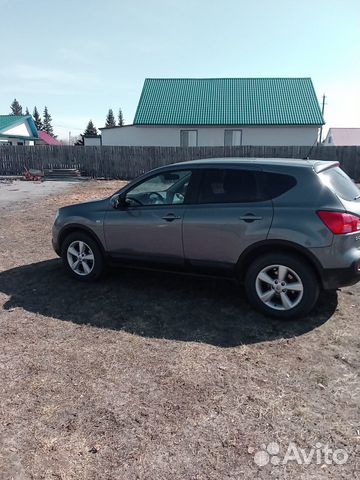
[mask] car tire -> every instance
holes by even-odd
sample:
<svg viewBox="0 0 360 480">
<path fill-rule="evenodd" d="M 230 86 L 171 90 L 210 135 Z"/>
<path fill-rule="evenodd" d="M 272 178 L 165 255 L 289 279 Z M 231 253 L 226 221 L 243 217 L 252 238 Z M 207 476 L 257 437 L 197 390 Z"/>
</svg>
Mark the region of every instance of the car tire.
<svg viewBox="0 0 360 480">
<path fill-rule="evenodd" d="M 104 269 L 104 259 L 101 251 L 96 241 L 90 236 L 80 231 L 69 234 L 64 240 L 61 247 L 61 255 L 65 268 L 72 277 L 83 282 L 88 282 L 95 281 L 102 273 Z"/>
<path fill-rule="evenodd" d="M 252 262 L 247 271 L 245 277 L 245 288 L 248 299 L 252 306 L 262 313 L 274 317 L 286 320 L 296 318 L 303 317 L 311 311 L 317 302 L 320 291 L 319 281 L 312 267 L 303 259 L 295 255 L 275 253 L 261 256 Z"/>
</svg>

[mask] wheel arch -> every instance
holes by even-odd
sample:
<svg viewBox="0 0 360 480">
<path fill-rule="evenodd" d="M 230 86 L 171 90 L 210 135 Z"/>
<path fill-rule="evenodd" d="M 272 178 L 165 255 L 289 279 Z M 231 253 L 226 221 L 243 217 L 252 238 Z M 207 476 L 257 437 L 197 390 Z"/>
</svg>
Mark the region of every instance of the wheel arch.
<svg viewBox="0 0 360 480">
<path fill-rule="evenodd" d="M 95 233 L 94 231 L 87 227 L 83 225 L 77 224 L 72 224 L 67 226 L 66 226 L 60 231 L 59 236 L 59 249 L 61 252 L 62 245 L 66 237 L 76 232 L 80 232 L 86 234 L 92 238 L 97 244 L 103 256 L 105 256 L 105 250 L 103 245 L 99 238 Z"/>
<path fill-rule="evenodd" d="M 318 260 L 310 251 L 298 244 L 289 241 L 281 240 L 268 240 L 266 241 L 262 241 L 250 246 L 246 249 L 244 251 L 239 258 L 236 267 L 237 275 L 240 280 L 244 280 L 245 274 L 253 259 L 254 259 L 254 255 L 264 255 L 268 253 L 281 253 L 296 254 L 296 256 L 303 259 L 311 266 L 322 285 L 322 266 Z"/>
</svg>

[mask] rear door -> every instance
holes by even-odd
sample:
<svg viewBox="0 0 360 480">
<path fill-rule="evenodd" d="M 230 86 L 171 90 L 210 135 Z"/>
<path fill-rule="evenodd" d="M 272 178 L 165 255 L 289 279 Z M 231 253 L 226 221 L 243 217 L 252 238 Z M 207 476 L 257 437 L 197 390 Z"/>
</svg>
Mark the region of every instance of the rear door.
<svg viewBox="0 0 360 480">
<path fill-rule="evenodd" d="M 249 246 L 256 242 L 265 240 L 269 231 L 273 216 L 273 209 L 271 200 L 263 199 L 260 189 L 260 172 L 254 168 L 209 168 L 204 170 L 196 204 L 188 205 L 184 214 L 183 229 L 184 257 L 194 266 L 202 266 L 232 268 L 237 262 L 242 252 Z"/>
</svg>

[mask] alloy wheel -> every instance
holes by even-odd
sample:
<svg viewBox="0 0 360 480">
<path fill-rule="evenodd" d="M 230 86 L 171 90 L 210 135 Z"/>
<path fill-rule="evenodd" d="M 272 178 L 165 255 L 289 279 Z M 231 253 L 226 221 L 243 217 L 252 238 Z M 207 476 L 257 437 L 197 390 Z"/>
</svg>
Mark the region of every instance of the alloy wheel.
<svg viewBox="0 0 360 480">
<path fill-rule="evenodd" d="M 292 309 L 298 305 L 303 297 L 304 287 L 299 275 L 292 269 L 284 265 L 271 265 L 262 269 L 258 274 L 256 278 L 256 291 L 259 298 L 264 304 L 273 309 L 280 310 L 288 310 Z"/>
<path fill-rule="evenodd" d="M 95 263 L 95 259 L 94 254 L 88 244 L 83 241 L 77 240 L 71 243 L 68 247 L 67 252 L 67 260 L 70 267 L 77 275 L 85 276 L 90 274 L 94 267 Z"/>
</svg>

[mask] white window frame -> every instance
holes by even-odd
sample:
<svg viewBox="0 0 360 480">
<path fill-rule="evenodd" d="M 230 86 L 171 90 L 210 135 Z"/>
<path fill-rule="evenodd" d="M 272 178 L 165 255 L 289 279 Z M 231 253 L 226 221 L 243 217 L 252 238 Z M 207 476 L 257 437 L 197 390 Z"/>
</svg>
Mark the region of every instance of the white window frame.
<svg viewBox="0 0 360 480">
<path fill-rule="evenodd" d="M 198 146 L 198 130 L 192 129 L 183 129 L 181 130 L 180 131 L 180 146 L 183 147 L 189 147 L 189 137 L 188 133 L 191 132 L 195 132 L 196 136 L 196 145 L 191 145 L 191 147 L 196 146 Z M 182 144 L 185 142 L 183 142 L 184 134 L 187 133 L 186 140 L 186 145 Z"/>
<path fill-rule="evenodd" d="M 241 146 L 242 144 L 242 129 L 225 129 L 224 132 L 224 146 Z M 238 144 L 234 144 L 234 132 L 239 132 L 240 134 L 240 143 Z M 231 134 L 231 145 L 227 145 L 226 140 L 227 140 L 227 136 L 230 132 Z"/>
</svg>

